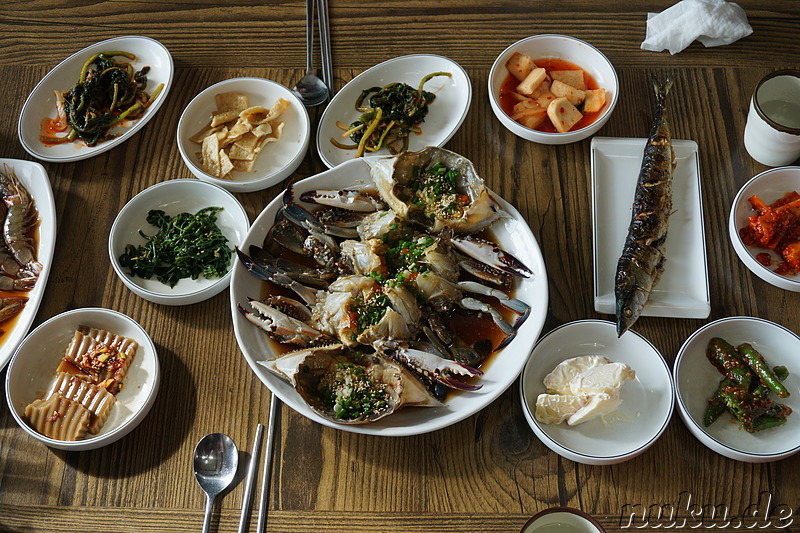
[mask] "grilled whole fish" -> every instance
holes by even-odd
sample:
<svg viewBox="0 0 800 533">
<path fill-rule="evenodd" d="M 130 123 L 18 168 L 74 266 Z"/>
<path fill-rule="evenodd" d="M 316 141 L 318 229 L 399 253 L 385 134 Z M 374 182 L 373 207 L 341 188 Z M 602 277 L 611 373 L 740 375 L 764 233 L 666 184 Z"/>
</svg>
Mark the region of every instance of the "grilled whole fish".
<svg viewBox="0 0 800 533">
<path fill-rule="evenodd" d="M 645 149 L 632 207 L 632 216 L 623 250 L 618 262 L 615 280 L 616 314 L 616 329 L 619 337 L 629 329 L 639 317 L 663 271 L 665 262 L 664 247 L 667 236 L 668 220 L 672 210 L 672 182 L 675 159 L 668 120 L 666 97 L 674 81 L 668 78 L 663 84 L 654 79 L 653 83 L 656 95 L 657 105 L 649 137 Z"/>
</svg>

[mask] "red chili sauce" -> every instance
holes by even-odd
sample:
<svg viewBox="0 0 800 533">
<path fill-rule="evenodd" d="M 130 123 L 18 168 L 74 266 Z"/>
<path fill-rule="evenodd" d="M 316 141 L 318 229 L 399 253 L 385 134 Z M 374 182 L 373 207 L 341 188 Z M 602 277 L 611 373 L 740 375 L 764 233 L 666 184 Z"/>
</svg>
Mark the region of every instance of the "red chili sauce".
<svg viewBox="0 0 800 533">
<path fill-rule="evenodd" d="M 568 61 L 556 58 L 534 59 L 537 67 L 544 68 L 548 75 L 554 70 L 583 70 L 586 90 L 596 90 L 600 88 L 595 80 L 587 71 Z M 509 73 L 501 86 L 498 98 L 501 108 L 510 118 L 513 114 L 513 107 L 518 101 L 513 95 L 520 81 Z M 605 105 L 600 111 L 584 114 L 583 118 L 568 131 L 575 131 L 588 126 L 595 122 L 605 110 Z M 558 133 L 549 118 L 545 119 L 535 130 L 547 133 Z"/>
</svg>

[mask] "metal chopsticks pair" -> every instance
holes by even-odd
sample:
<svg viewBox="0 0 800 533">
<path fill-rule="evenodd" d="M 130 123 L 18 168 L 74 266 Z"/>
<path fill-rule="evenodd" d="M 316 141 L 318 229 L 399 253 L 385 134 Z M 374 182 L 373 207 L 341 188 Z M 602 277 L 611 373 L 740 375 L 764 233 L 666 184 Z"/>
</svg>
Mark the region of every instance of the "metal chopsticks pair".
<svg viewBox="0 0 800 533">
<path fill-rule="evenodd" d="M 267 514 L 268 499 L 271 476 L 271 468 L 274 446 L 275 427 L 278 402 L 277 396 L 273 392 L 271 399 L 269 420 L 267 430 L 267 440 L 264 465 L 259 503 L 258 519 L 256 533 L 261 533 L 265 531 Z M 263 436 L 264 426 L 259 423 L 255 435 L 246 480 L 243 497 L 241 514 L 239 524 L 238 533 L 245 533 L 247 528 L 247 521 L 251 504 L 253 489 Z"/>
<path fill-rule="evenodd" d="M 328 0 L 317 0 L 318 4 L 318 11 L 320 35 L 320 41 L 322 69 L 322 78 L 329 90 L 329 98 L 334 97 L 334 90 L 331 51 L 331 45 L 328 6 Z"/>
</svg>

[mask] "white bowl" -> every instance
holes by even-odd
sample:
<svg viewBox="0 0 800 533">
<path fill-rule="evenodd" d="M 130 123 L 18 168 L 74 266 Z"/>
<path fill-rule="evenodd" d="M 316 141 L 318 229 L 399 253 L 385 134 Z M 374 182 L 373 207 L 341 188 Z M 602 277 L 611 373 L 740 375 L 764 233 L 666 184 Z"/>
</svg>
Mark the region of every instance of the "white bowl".
<svg viewBox="0 0 800 533">
<path fill-rule="evenodd" d="M 726 457 L 741 461 L 756 463 L 774 461 L 788 457 L 800 451 L 800 360 L 800 336 L 784 327 L 761 318 L 749 317 L 728 317 L 710 323 L 697 330 L 688 338 L 678 352 L 674 365 L 675 389 L 679 414 L 690 432 L 708 448 Z M 714 337 L 721 337 L 734 346 L 747 342 L 760 352 L 771 366 L 785 365 L 790 373 L 784 384 L 792 395 L 781 400 L 773 395 L 773 400 L 787 405 L 795 411 L 784 426 L 749 434 L 739 426 L 727 412 L 707 429 L 703 423 L 704 415 L 708 400 L 716 390 L 723 376 L 707 359 L 706 350 L 709 340 Z"/>
<path fill-rule="evenodd" d="M 490 103 L 494 113 L 503 125 L 513 133 L 527 140 L 543 144 L 554 145 L 573 143 L 587 138 L 599 131 L 609 118 L 618 100 L 619 83 L 615 69 L 607 57 L 595 47 L 585 42 L 572 37 L 561 35 L 544 34 L 526 38 L 514 43 L 501 53 L 494 63 L 489 74 L 488 85 Z M 516 51 L 529 56 L 534 60 L 542 58 L 555 58 L 569 61 L 589 73 L 601 88 L 606 89 L 606 102 L 601 115 L 591 125 L 578 130 L 561 133 L 548 133 L 530 129 L 511 119 L 501 108 L 499 100 L 500 89 L 504 81 L 509 74 L 505 64 Z"/>
<path fill-rule="evenodd" d="M 180 118 L 177 131 L 177 143 L 184 162 L 190 170 L 198 179 L 209 182 L 234 192 L 249 192 L 263 190 L 289 177 L 298 167 L 307 153 L 310 140 L 310 120 L 306 108 L 290 90 L 274 81 L 260 78 L 247 77 L 230 79 L 215 84 L 202 91 L 187 105 Z M 285 125 L 280 139 L 266 146 L 259 155 L 252 172 L 232 171 L 233 180 L 217 178 L 202 171 L 197 155 L 202 146 L 189 140 L 209 123 L 212 112 L 216 110 L 215 96 L 227 92 L 238 92 L 247 96 L 251 106 L 259 105 L 269 109 L 280 97 L 286 100 L 291 104 L 279 118 Z"/>
<path fill-rule="evenodd" d="M 160 369 L 155 347 L 151 339 L 142 327 L 128 316 L 113 310 L 98 308 L 84 308 L 68 311 L 50 319 L 39 326 L 22 342 L 8 367 L 6 378 L 6 398 L 12 414 L 19 425 L 30 435 L 51 447 L 71 451 L 95 449 L 115 442 L 131 432 L 147 415 L 155 400 L 160 381 Z M 135 340 L 139 346 L 108 419 L 98 434 L 79 441 L 64 441 L 52 439 L 34 431 L 23 419 L 25 407 L 33 401 L 44 396 L 52 387 L 55 380 L 55 372 L 76 330 L 80 325 L 103 329 Z"/>
<path fill-rule="evenodd" d="M 520 385 L 524 415 L 537 437 L 549 448 L 560 455 L 576 462 L 598 465 L 619 463 L 637 456 L 653 444 L 666 428 L 673 410 L 672 378 L 667 365 L 660 353 L 649 341 L 634 331 L 629 331 L 618 339 L 613 322 L 597 320 L 583 320 L 565 324 L 553 330 L 540 339 L 533 351 L 523 372 Z M 566 424 L 541 424 L 534 417 L 537 396 L 545 392 L 543 380 L 561 361 L 581 355 L 602 355 L 613 361 L 628 364 L 636 373 L 635 381 L 625 383 L 621 390 L 622 403 L 617 412 L 573 427 Z"/>
<path fill-rule="evenodd" d="M 561 531 L 565 533 L 605 533 L 605 531 L 596 519 L 580 510 L 573 508 L 559 506 L 546 509 L 533 516 L 523 527 L 520 533 L 553 532 Z"/>
<path fill-rule="evenodd" d="M 325 110 L 320 119 L 316 137 L 317 149 L 321 159 L 330 169 L 355 157 L 356 150 L 347 150 L 336 147 L 330 142 L 331 138 L 339 138 L 343 132 L 335 123 L 351 124 L 362 114 L 354 107 L 363 90 L 373 87 L 383 87 L 391 83 L 401 82 L 417 87 L 424 76 L 436 72 L 449 72 L 452 77 L 434 77 L 425 84 L 425 90 L 435 93 L 436 97 L 429 107 L 429 112 L 421 126 L 421 133 L 409 136 L 409 151 L 419 150 L 427 146 L 442 146 L 451 139 L 465 119 L 471 103 L 472 89 L 470 80 L 465 70 L 456 62 L 446 57 L 428 54 L 414 54 L 391 59 L 372 67 L 358 75 L 337 93 Z M 386 148 L 369 155 L 390 155 Z M 347 144 L 349 140 L 341 139 Z"/>
<path fill-rule="evenodd" d="M 119 258 L 124 252 L 127 244 L 142 245 L 147 240 L 139 234 L 140 230 L 148 235 L 153 235 L 159 230 L 145 221 L 150 210 L 159 209 L 171 216 L 184 212 L 194 213 L 206 207 L 223 207 L 217 214 L 217 225 L 228 240 L 230 249 L 241 243 L 249 228 L 249 220 L 243 207 L 233 195 L 216 185 L 192 179 L 179 179 L 161 182 L 139 193 L 124 206 L 116 218 L 109 235 L 108 249 L 113 268 L 124 284 L 137 295 L 151 302 L 168 305 L 189 305 L 208 299 L 225 290 L 230 284 L 231 270 L 236 257 L 231 255 L 231 264 L 225 277 L 208 279 L 202 276 L 195 280 L 188 278 L 181 279 L 173 288 L 155 278 L 147 279 L 132 276 L 119 264 Z"/>
<path fill-rule="evenodd" d="M 45 168 L 40 163 L 13 159 L 0 159 L 0 170 L 5 165 L 11 168 L 33 198 L 39 218 L 37 260 L 42 266 L 34 288 L 26 294 L 28 301 L 17 317 L 1 326 L 5 332 L 0 339 L 0 370 L 8 363 L 20 343 L 27 334 L 35 318 L 44 296 L 56 243 L 57 230 L 56 225 L 57 217 L 51 185 Z"/>
<path fill-rule="evenodd" d="M 143 127 L 155 114 L 167 98 L 173 78 L 174 69 L 171 55 L 161 43 L 148 37 L 127 36 L 102 41 L 77 52 L 52 69 L 35 87 L 23 105 L 18 124 L 18 134 L 23 148 L 31 155 L 41 160 L 59 163 L 79 161 L 103 153 L 122 143 Z M 136 55 L 136 59 L 129 62 L 138 70 L 149 65 L 147 91 L 151 94 L 159 84 L 164 83 L 161 93 L 136 121 L 124 121 L 113 130 L 117 137 L 90 147 L 81 141 L 51 145 L 43 144 L 40 139 L 43 118 L 56 117 L 55 91 L 64 92 L 73 88 L 84 64 L 92 55 L 105 51 L 126 51 Z M 156 130 L 152 135 L 159 135 Z"/>
<path fill-rule="evenodd" d="M 406 436 L 432 432 L 456 423 L 476 413 L 491 403 L 511 385 L 520 373 L 543 326 L 547 313 L 548 289 L 544 260 L 537 242 L 526 221 L 511 205 L 499 198 L 495 197 L 503 210 L 510 215 L 492 225 L 492 231 L 501 247 L 516 256 L 534 272 L 533 276 L 515 282 L 515 296 L 532 306 L 531 314 L 519 328 L 517 336 L 500 352 L 492 355 L 479 382 L 484 386 L 479 391 L 451 394 L 443 406 L 427 408 L 405 408 L 392 415 L 369 424 L 349 425 L 335 423 L 316 414 L 287 381 L 282 380 L 257 362 L 275 357 L 275 346 L 267 337 L 265 332 L 248 321 L 237 309 L 237 304 L 247 305 L 247 297 L 262 296 L 263 282 L 251 275 L 238 259 L 231 283 L 231 309 L 237 342 L 246 360 L 257 377 L 286 404 L 311 420 L 333 428 L 356 433 L 387 436 Z M 294 186 L 295 197 L 310 189 L 375 188 L 364 160 L 354 159 L 319 174 L 298 182 Z M 246 252 L 251 244 L 261 246 L 265 236 L 274 223 L 276 214 L 281 205 L 281 194 L 262 211 L 254 223 L 242 246 Z"/>
<path fill-rule="evenodd" d="M 733 202 L 729 218 L 729 233 L 734 249 L 742 262 L 758 277 L 776 287 L 795 292 L 800 292 L 800 275 L 786 276 L 775 273 L 772 267 L 765 266 L 755 259 L 759 253 L 769 253 L 776 267 L 780 256 L 774 252 L 761 248 L 746 246 L 739 235 L 739 229 L 748 225 L 748 217 L 757 213 L 747 200 L 751 197 L 756 195 L 769 205 L 791 191 L 800 191 L 800 166 L 791 166 L 771 169 L 763 172 L 750 179 L 738 192 Z"/>
</svg>

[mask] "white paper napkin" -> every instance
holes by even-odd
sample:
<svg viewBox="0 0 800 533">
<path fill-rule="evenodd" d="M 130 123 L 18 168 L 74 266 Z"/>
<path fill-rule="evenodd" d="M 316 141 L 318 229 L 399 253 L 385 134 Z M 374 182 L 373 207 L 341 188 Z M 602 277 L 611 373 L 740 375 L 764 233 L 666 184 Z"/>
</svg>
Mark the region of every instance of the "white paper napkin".
<svg viewBox="0 0 800 533">
<path fill-rule="evenodd" d="M 698 40 L 707 47 L 726 45 L 753 33 L 745 12 L 738 4 L 721 0 L 683 0 L 660 13 L 648 13 L 646 37 L 641 45 L 642 49 L 658 52 L 667 49 L 672 55 L 680 52 L 695 40 Z"/>
</svg>

